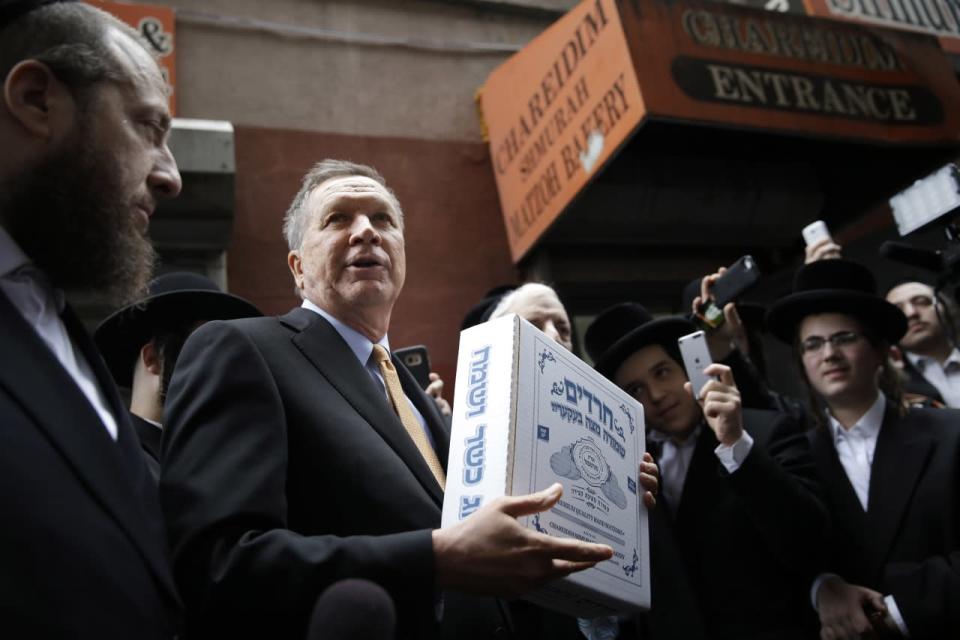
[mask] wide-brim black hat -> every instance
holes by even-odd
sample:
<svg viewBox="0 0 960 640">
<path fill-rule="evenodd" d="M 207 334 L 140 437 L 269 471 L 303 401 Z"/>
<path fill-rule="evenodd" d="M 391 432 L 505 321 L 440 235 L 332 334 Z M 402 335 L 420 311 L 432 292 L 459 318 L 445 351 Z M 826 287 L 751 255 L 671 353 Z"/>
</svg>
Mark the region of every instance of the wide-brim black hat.
<svg viewBox="0 0 960 640">
<path fill-rule="evenodd" d="M 497 306 L 504 297 L 518 288 L 518 285 L 500 285 L 489 290 L 481 301 L 473 306 L 466 314 L 463 319 L 461 326 L 461 331 L 485 322 L 489 320 L 493 312 Z"/>
<path fill-rule="evenodd" d="M 675 351 L 677 339 L 698 330 L 694 324 L 685 318 L 677 316 L 655 318 L 640 304 L 629 302 L 615 305 L 601 312 L 588 328 L 585 334 L 585 347 L 594 364 L 595 369 L 610 379 L 623 361 L 640 349 L 651 344 L 663 345 L 669 352 Z"/>
<path fill-rule="evenodd" d="M 877 295 L 875 278 L 866 267 L 848 260 L 831 259 L 817 261 L 804 266 L 796 273 L 793 293 L 782 298 L 772 305 L 766 319 L 768 330 L 784 342 L 792 343 L 796 340 L 799 324 L 807 316 L 823 313 L 843 313 L 857 318 L 860 322 L 876 331 L 891 344 L 898 342 L 907 330 L 907 319 L 898 308 Z"/>
<path fill-rule="evenodd" d="M 737 312 L 742 322 L 748 329 L 765 330 L 764 319 L 767 309 L 764 305 L 739 299 L 736 303 Z M 681 296 L 681 314 L 692 318 L 692 305 L 695 298 L 701 295 L 701 286 L 702 278 L 696 278 L 686 285 Z"/>
<path fill-rule="evenodd" d="M 160 332 L 207 320 L 223 320 L 264 315 L 254 305 L 240 297 L 223 292 L 209 279 L 201 275 L 188 272 L 175 272 L 160 276 L 150 283 L 148 297 L 117 311 L 105 319 L 94 332 L 94 340 L 118 385 L 124 387 L 131 387 L 133 366 L 143 346 Z"/>
</svg>

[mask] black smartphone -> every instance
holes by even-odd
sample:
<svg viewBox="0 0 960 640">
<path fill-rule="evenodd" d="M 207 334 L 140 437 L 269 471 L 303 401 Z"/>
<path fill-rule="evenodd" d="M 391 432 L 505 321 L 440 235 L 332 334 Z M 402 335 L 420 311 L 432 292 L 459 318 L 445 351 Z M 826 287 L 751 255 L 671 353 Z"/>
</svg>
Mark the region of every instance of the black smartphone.
<svg viewBox="0 0 960 640">
<path fill-rule="evenodd" d="M 430 384 L 429 375 L 431 371 L 429 357 L 427 349 L 424 345 L 417 345 L 398 349 L 393 351 L 394 355 L 400 360 L 413 375 L 422 389 L 425 389 Z"/>
<path fill-rule="evenodd" d="M 757 265 L 751 255 L 745 255 L 738 260 L 730 267 L 725 272 L 713 285 L 711 289 L 711 294 L 717 307 L 721 309 L 727 304 L 734 301 L 759 281 L 761 274 Z"/>
</svg>

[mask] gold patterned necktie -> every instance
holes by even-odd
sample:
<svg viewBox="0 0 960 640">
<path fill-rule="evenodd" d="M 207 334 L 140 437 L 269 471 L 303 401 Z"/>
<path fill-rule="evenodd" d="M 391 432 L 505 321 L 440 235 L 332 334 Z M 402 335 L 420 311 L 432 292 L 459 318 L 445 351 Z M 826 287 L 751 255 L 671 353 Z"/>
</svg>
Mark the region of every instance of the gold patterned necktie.
<svg viewBox="0 0 960 640">
<path fill-rule="evenodd" d="M 435 452 L 427 438 L 425 431 L 414 415 L 403 392 L 399 378 L 388 351 L 381 345 L 375 344 L 373 348 L 373 356 L 378 365 L 386 387 L 391 403 L 401 422 L 423 457 L 442 489 L 445 485 L 445 473 Z"/>
</svg>

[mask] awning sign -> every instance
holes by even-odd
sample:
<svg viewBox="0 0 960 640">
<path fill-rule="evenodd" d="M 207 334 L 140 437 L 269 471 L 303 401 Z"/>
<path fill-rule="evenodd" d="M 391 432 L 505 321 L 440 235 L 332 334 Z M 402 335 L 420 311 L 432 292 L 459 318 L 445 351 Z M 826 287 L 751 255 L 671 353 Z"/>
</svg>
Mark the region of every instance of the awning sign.
<svg viewBox="0 0 960 640">
<path fill-rule="evenodd" d="M 771 131 L 796 135 L 897 144 L 960 144 L 960 89 L 950 63 L 935 38 L 919 34 L 788 13 L 752 10 L 718 2 L 662 0 L 586 0 L 491 74 L 482 91 L 482 108 L 489 135 L 490 149 L 514 261 L 518 261 L 644 119 L 679 121 L 731 128 Z"/>
<path fill-rule="evenodd" d="M 634 130 L 645 112 L 617 9 L 613 0 L 591 0 L 580 4 L 493 73 L 481 91 L 482 113 L 490 134 L 490 147 L 513 259 L 517 261 Z"/>
<path fill-rule="evenodd" d="M 814 15 L 837 19 L 857 21 L 893 28 L 910 30 L 939 37 L 942 47 L 949 52 L 960 54 L 960 0 L 806 0 L 809 12 Z"/>
</svg>

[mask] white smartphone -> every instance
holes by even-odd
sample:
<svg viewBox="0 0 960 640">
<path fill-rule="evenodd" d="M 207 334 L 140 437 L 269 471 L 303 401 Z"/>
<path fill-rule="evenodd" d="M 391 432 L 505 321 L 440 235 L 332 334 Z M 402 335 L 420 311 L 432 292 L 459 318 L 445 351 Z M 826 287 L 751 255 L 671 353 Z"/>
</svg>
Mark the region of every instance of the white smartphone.
<svg viewBox="0 0 960 640">
<path fill-rule="evenodd" d="M 825 239 L 830 239 L 831 235 L 825 223 L 821 220 L 817 220 L 803 228 L 802 235 L 808 247 L 817 243 Z"/>
<path fill-rule="evenodd" d="M 705 374 L 703 370 L 710 365 L 712 361 L 704 331 L 696 331 L 696 332 L 680 337 L 678 342 L 688 379 L 691 383 L 694 396 L 699 399 L 703 386 L 710 380 L 714 378 Z"/>
</svg>

